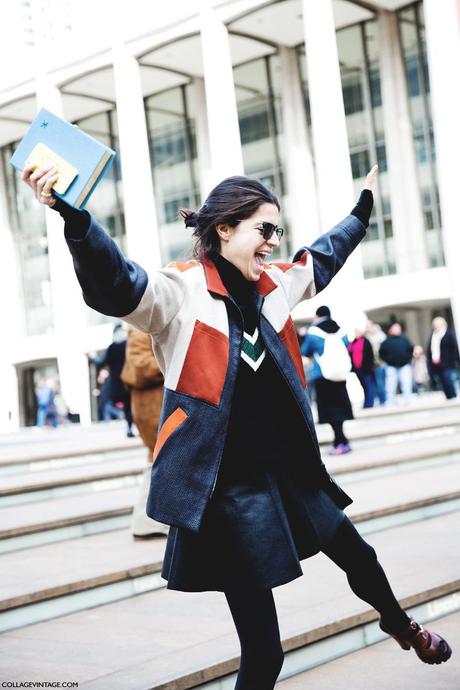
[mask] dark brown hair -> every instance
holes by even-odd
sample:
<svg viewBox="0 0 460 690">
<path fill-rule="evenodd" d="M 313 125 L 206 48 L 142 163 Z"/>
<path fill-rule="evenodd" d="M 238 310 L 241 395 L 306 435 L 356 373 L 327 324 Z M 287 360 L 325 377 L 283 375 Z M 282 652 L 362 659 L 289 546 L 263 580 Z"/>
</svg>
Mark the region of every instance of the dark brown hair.
<svg viewBox="0 0 460 690">
<path fill-rule="evenodd" d="M 235 228 L 239 221 L 250 217 L 264 203 L 274 204 L 280 211 L 280 204 L 276 195 L 260 181 L 254 178 L 246 176 L 233 176 L 225 179 L 216 186 L 210 193 L 200 209 L 196 211 L 189 209 L 181 209 L 180 214 L 184 220 L 185 226 L 194 228 L 193 235 L 195 242 L 193 249 L 193 257 L 201 261 L 207 258 L 214 259 L 220 254 L 220 240 L 215 226 L 219 224 L 227 224 Z"/>
</svg>

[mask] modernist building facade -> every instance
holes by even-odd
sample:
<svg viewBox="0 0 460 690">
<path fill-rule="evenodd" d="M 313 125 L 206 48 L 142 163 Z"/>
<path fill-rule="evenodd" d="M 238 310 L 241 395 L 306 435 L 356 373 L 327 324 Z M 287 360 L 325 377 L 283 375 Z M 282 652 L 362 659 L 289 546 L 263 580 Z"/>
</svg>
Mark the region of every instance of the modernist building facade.
<svg viewBox="0 0 460 690">
<path fill-rule="evenodd" d="M 278 255 L 286 260 L 297 247 L 310 242 L 349 212 L 374 161 L 380 169 L 376 203 L 367 237 L 333 286 L 320 297 L 297 306 L 293 317 L 300 322 L 308 320 L 319 303 L 327 303 L 350 329 L 366 315 L 383 324 L 394 314 L 404 322 L 412 341 L 425 344 L 433 315 L 442 314 L 460 330 L 460 274 L 456 183 L 460 146 L 460 88 L 454 74 L 460 61 L 460 5 L 458 0 L 424 0 L 409 4 L 396 0 L 213 0 L 174 2 L 158 16 L 153 10 L 155 3 L 134 2 L 119 15 L 94 15 L 90 32 L 73 11 L 82 4 L 67 0 L 50 38 L 45 14 L 37 15 L 37 6 L 51 11 L 52 0 L 37 0 L 29 17 L 32 28 L 28 65 L 17 80 L 0 81 L 0 244 L 3 260 L 0 281 L 4 325 L 0 366 L 3 387 L 0 405 L 0 431 L 34 422 L 34 388 L 39 377 L 58 376 L 66 403 L 87 424 L 95 414 L 88 354 L 109 344 L 114 320 L 95 313 L 84 305 L 63 237 L 61 217 L 37 203 L 8 162 L 11 154 L 39 107 L 46 106 L 117 150 L 116 162 L 87 205 L 129 256 L 149 270 L 191 253 L 191 235 L 177 215 L 181 207 L 199 208 L 214 184 L 233 173 L 257 176 L 276 191 L 282 203 L 281 223 L 286 229 Z"/>
</svg>

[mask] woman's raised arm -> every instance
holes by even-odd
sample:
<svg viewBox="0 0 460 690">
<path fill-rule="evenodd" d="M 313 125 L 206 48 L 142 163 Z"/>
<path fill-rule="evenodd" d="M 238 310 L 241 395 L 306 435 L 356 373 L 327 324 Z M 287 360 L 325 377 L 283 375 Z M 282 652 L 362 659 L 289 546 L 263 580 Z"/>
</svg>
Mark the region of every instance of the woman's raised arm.
<svg viewBox="0 0 460 690">
<path fill-rule="evenodd" d="M 375 188 L 378 170 L 378 166 L 374 165 L 367 175 L 365 184 L 357 203 L 348 216 L 327 232 L 322 235 L 308 247 L 301 248 L 293 259 L 297 261 L 306 250 L 312 257 L 313 261 L 315 292 L 316 295 L 327 286 L 343 265 L 348 257 L 365 236 L 373 206 L 373 192 Z"/>
<path fill-rule="evenodd" d="M 154 334 L 160 332 L 174 317 L 183 301 L 183 285 L 178 274 L 166 269 L 155 272 L 150 281 L 146 272 L 140 265 L 124 256 L 115 242 L 88 211 L 73 208 L 52 194 L 52 185 L 57 178 L 56 169 L 49 167 L 33 171 L 32 167 L 25 167 L 21 178 L 33 191 L 38 201 L 60 213 L 65 222 L 64 231 L 65 239 L 72 255 L 74 267 L 86 304 L 100 313 L 121 318 L 140 330 Z"/>
</svg>

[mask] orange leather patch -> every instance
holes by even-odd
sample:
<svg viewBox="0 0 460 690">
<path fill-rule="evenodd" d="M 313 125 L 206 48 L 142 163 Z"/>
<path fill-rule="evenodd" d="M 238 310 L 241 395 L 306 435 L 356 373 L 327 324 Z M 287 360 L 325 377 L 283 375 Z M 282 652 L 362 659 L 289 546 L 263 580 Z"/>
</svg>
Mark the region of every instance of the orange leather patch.
<svg viewBox="0 0 460 690">
<path fill-rule="evenodd" d="M 216 329 L 204 323 L 196 320 L 191 340 L 187 352 L 176 390 L 211 403 L 217 405 L 219 404 L 225 381 L 228 364 L 228 337 Z"/>
<path fill-rule="evenodd" d="M 272 291 L 278 287 L 276 282 L 270 277 L 266 271 L 263 271 L 260 276 L 258 281 L 255 284 L 256 289 L 262 296 L 266 296 L 272 292 Z"/>
<path fill-rule="evenodd" d="M 153 462 L 156 458 L 164 444 L 171 435 L 188 417 L 187 413 L 181 408 L 177 407 L 167 418 L 161 427 L 155 445 L 153 455 Z"/>
<path fill-rule="evenodd" d="M 290 315 L 282 329 L 278 334 L 289 354 L 295 366 L 304 387 L 306 386 L 306 379 L 302 361 L 300 349 L 297 335 L 294 324 Z"/>
<path fill-rule="evenodd" d="M 175 268 L 181 272 L 184 272 L 198 265 L 199 263 L 198 261 L 192 260 L 193 261 L 183 262 L 171 262 L 167 264 L 168 269 L 169 268 Z"/>
</svg>

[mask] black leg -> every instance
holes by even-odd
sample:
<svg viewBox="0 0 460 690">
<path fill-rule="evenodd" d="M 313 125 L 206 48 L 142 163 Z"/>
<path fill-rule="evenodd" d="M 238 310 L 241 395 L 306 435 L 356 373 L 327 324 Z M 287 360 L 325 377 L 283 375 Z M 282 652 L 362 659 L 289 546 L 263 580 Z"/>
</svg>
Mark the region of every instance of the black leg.
<svg viewBox="0 0 460 690">
<path fill-rule="evenodd" d="M 224 592 L 235 624 L 241 646 L 241 662 L 235 690 L 273 690 L 284 660 L 284 655 L 281 644 L 277 615 L 272 590 L 256 590 L 249 592 L 245 592 L 233 590 Z"/>
</svg>

